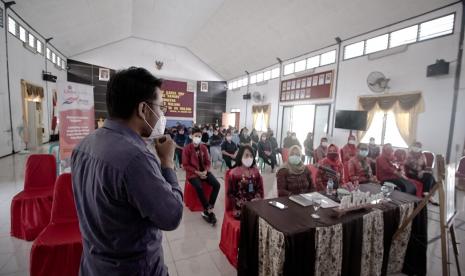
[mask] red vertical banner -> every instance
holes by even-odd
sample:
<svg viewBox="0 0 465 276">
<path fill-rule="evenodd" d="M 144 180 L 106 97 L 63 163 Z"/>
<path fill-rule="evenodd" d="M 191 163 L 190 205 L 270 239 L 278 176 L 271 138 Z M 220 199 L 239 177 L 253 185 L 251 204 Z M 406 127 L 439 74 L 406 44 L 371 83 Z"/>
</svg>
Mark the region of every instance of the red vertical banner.
<svg viewBox="0 0 465 276">
<path fill-rule="evenodd" d="M 167 108 L 167 112 L 165 116 L 169 117 L 173 117 L 194 118 L 194 93 L 187 91 L 187 82 L 174 81 L 170 80 L 164 80 L 161 88 L 164 104 Z"/>
<path fill-rule="evenodd" d="M 59 84 L 58 95 L 59 122 L 60 144 L 60 172 L 69 171 L 70 165 L 69 160 L 73 149 L 78 143 L 94 130 L 95 126 L 94 115 L 94 103 L 93 86 L 92 86 L 68 82 L 66 83 Z"/>
</svg>

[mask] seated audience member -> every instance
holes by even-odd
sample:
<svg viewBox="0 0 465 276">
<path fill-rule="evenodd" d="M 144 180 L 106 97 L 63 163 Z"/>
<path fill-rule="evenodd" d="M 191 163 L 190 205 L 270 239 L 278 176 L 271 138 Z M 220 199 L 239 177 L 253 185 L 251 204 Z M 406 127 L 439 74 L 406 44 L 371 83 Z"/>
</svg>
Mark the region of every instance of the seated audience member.
<svg viewBox="0 0 465 276">
<path fill-rule="evenodd" d="M 301 149 L 297 146 L 292 146 L 289 150 L 289 158 L 278 171 L 276 175 L 277 179 L 278 195 L 279 197 L 284 196 L 289 196 L 295 194 L 307 193 L 315 190 L 314 183 L 312 183 L 312 178 L 311 173 L 302 161 L 302 157 Z"/>
<path fill-rule="evenodd" d="M 249 133 L 248 129 L 245 127 L 242 129 L 241 130 L 239 135 L 240 141 L 240 146 L 251 145 L 252 145 L 252 141 L 250 136 Z"/>
<path fill-rule="evenodd" d="M 357 156 L 353 157 L 348 162 L 348 168 L 349 180 L 356 185 L 358 184 L 371 183 L 377 182 L 372 172 L 370 164 L 370 159 L 367 157 L 368 153 L 368 148 L 367 144 L 361 143 L 357 147 Z"/>
<path fill-rule="evenodd" d="M 232 165 L 232 160 L 236 159 L 236 155 L 238 148 L 238 147 L 232 140 L 232 136 L 230 132 L 226 132 L 226 137 L 221 146 L 221 150 L 223 159 L 226 165 L 230 170 L 233 166 Z"/>
<path fill-rule="evenodd" d="M 314 154 L 314 163 L 317 164 L 317 163 L 325 158 L 327 154 L 328 140 L 326 137 L 322 137 L 320 141 L 320 145 L 315 149 Z"/>
<path fill-rule="evenodd" d="M 239 132 L 237 129 L 235 129 L 231 132 L 232 134 L 232 141 L 238 146 L 240 145 L 240 141 Z"/>
<path fill-rule="evenodd" d="M 222 157 L 221 146 L 223 139 L 221 135 L 217 129 L 214 129 L 212 135 L 209 140 L 210 148 L 211 159 L 215 169 L 217 168 L 215 164 L 219 161 L 222 161 Z"/>
<path fill-rule="evenodd" d="M 258 150 L 258 143 L 260 139 L 256 130 L 257 129 L 252 129 L 251 135 L 250 135 L 252 146 L 252 148 L 254 149 L 254 153 L 256 157 L 256 155 Z"/>
<path fill-rule="evenodd" d="M 188 137 L 184 132 L 184 128 L 180 127 L 179 128 L 174 138 L 176 145 L 175 153 L 178 159 L 180 167 L 181 165 L 182 167 L 182 155 L 183 149 L 186 144 Z"/>
<path fill-rule="evenodd" d="M 291 134 L 291 138 L 292 139 L 288 140 L 287 147 L 286 146 L 284 147 L 289 149 L 289 148 L 295 145 L 300 146 L 298 147 L 302 148 L 300 143 L 299 140 L 298 140 L 295 132 L 292 132 Z"/>
<path fill-rule="evenodd" d="M 430 191 L 432 187 L 436 184 L 436 182 L 432 174 L 432 170 L 429 168 L 427 168 L 426 159 L 422 152 L 422 144 L 419 142 L 414 142 L 411 147 L 409 151 L 407 157 L 404 167 L 405 167 L 406 176 L 412 179 L 420 181 L 423 185 L 423 189 L 424 195 L 427 195 Z"/>
<path fill-rule="evenodd" d="M 278 148 L 278 144 L 273 132 L 271 129 L 268 129 L 267 136 L 267 140 L 271 143 L 272 151 L 276 153 L 281 153 L 281 149 Z"/>
<path fill-rule="evenodd" d="M 376 163 L 377 177 L 381 183 L 388 182 L 394 183 L 401 191 L 414 195 L 416 194 L 416 188 L 414 184 L 410 182 L 404 174 L 401 168 L 398 168 L 394 163 L 395 160 L 394 151 L 391 144 L 388 143 L 383 146 L 382 152 L 380 156 L 376 159 Z"/>
<path fill-rule="evenodd" d="M 353 158 L 357 156 L 357 149 L 356 145 L 355 136 L 351 135 L 350 135 L 348 139 L 348 143 L 342 148 L 342 158 L 343 163 L 349 162 L 348 161 Z"/>
<path fill-rule="evenodd" d="M 209 140 L 208 128 L 206 127 L 204 127 L 202 131 L 201 142 L 205 144 L 208 144 Z"/>
<path fill-rule="evenodd" d="M 204 210 L 201 215 L 208 223 L 216 223 L 216 217 L 213 210 L 218 194 L 220 188 L 220 184 L 210 170 L 211 163 L 207 148 L 204 144 L 201 143 L 201 139 L 202 133 L 200 129 L 194 128 L 192 131 L 193 139 L 193 143 L 185 146 L 183 152 L 183 167 L 186 172 L 186 178 L 195 189 L 199 199 L 203 206 Z M 202 181 L 208 183 L 213 189 L 209 199 L 207 199 L 202 187 Z"/>
<path fill-rule="evenodd" d="M 292 136 L 292 132 L 291 131 L 287 131 L 286 136 L 283 140 L 283 148 L 289 148 L 291 145 Z"/>
<path fill-rule="evenodd" d="M 316 178 L 316 189 L 319 191 L 324 191 L 326 188 L 328 180 L 332 179 L 334 183 L 334 189 L 337 189 L 343 178 L 343 165 L 340 159 L 339 149 L 336 145 L 332 144 L 328 147 L 327 156 L 323 159 L 319 161 L 318 166 L 319 167 Z"/>
<path fill-rule="evenodd" d="M 371 137 L 369 141 L 368 151 L 369 149 L 368 157 L 370 160 L 371 168 L 374 176 L 375 174 L 376 176 L 376 160 L 377 158 L 380 154 L 380 148 L 375 142 L 375 138 Z"/>
<path fill-rule="evenodd" d="M 313 138 L 313 134 L 310 132 L 309 132 L 304 142 L 304 149 L 306 161 L 307 161 L 307 159 L 309 164 L 311 159 L 312 159 L 314 150 L 313 146 L 314 146 Z"/>
<path fill-rule="evenodd" d="M 259 157 L 263 159 L 266 164 L 270 165 L 272 169 L 272 173 L 274 172 L 274 168 L 276 164 L 276 154 L 272 151 L 272 146 L 269 140 L 267 140 L 267 136 L 266 133 L 262 133 L 260 142 L 258 144 L 258 151 Z"/>
<path fill-rule="evenodd" d="M 249 145 L 245 145 L 240 148 L 237 155 L 235 168 L 230 171 L 230 178 L 228 195 L 230 198 L 234 209 L 233 214 L 236 219 L 240 219 L 242 206 L 247 202 L 263 198 L 263 182 L 259 171 L 256 166 L 253 152 L 253 148 Z"/>
<path fill-rule="evenodd" d="M 213 126 L 209 126 L 209 128 L 207 132 L 209 136 L 210 139 L 213 134 L 214 130 Z"/>
</svg>

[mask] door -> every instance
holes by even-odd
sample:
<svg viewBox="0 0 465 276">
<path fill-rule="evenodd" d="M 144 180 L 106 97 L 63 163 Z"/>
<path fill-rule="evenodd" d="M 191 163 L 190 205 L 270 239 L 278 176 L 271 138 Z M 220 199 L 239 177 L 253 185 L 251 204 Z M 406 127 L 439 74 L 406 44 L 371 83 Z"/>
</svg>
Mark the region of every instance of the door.
<svg viewBox="0 0 465 276">
<path fill-rule="evenodd" d="M 0 92 L 0 150 L 0 157 L 13 153 L 12 140 L 12 132 L 10 118 L 10 114 L 9 101 L 7 91 L 2 89 Z"/>
<path fill-rule="evenodd" d="M 293 106 L 286 106 L 284 107 L 283 108 L 282 126 L 281 133 L 281 147 L 283 146 L 283 142 L 285 137 L 287 136 L 287 132 L 292 130 L 291 124 L 292 120 L 292 114 Z"/>
<path fill-rule="evenodd" d="M 326 137 L 328 132 L 329 127 L 329 123 L 330 105 L 316 105 L 315 111 L 314 126 L 313 135 L 314 133 L 314 148 L 318 147 L 319 144 L 322 137 Z"/>
</svg>

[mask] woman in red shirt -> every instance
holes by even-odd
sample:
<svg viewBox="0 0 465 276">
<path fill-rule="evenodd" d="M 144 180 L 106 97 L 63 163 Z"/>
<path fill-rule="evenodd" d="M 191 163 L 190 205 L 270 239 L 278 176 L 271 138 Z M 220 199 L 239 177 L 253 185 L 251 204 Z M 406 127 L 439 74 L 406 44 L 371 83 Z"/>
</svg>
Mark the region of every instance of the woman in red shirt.
<svg viewBox="0 0 465 276">
<path fill-rule="evenodd" d="M 348 139 L 348 143 L 342 148 L 342 160 L 344 164 L 350 160 L 352 158 L 357 156 L 357 150 L 355 136 L 351 135 L 350 135 Z"/>
<path fill-rule="evenodd" d="M 349 160 L 348 164 L 348 168 L 349 180 L 353 183 L 360 184 L 377 182 L 376 178 L 373 174 L 370 166 L 371 162 L 368 157 L 368 144 L 360 143 L 357 147 L 357 155 Z"/>
<path fill-rule="evenodd" d="M 334 188 L 336 189 L 343 178 L 343 165 L 340 159 L 338 146 L 331 144 L 328 148 L 326 157 L 318 163 L 319 170 L 318 170 L 316 178 L 316 189 L 319 191 L 325 191 L 328 180 L 331 179 L 334 181 Z"/>
<path fill-rule="evenodd" d="M 393 149 L 391 144 L 384 144 L 381 155 L 377 158 L 376 162 L 376 166 L 377 178 L 381 183 L 388 182 L 394 183 L 401 191 L 414 195 L 416 195 L 416 189 L 415 185 L 408 180 L 401 168 L 398 168 L 394 163 L 395 158 Z"/>
</svg>

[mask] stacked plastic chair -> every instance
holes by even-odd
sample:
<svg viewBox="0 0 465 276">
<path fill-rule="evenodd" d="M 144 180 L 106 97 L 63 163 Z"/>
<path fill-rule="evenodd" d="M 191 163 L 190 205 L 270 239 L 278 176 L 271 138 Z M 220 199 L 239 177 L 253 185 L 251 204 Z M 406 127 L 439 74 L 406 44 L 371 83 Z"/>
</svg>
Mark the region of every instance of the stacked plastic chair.
<svg viewBox="0 0 465 276">
<path fill-rule="evenodd" d="M 11 236 L 28 241 L 34 240 L 50 221 L 53 197 L 53 190 L 56 178 L 56 165 L 55 156 L 48 154 L 34 154 L 29 156 L 26 163 L 25 170 L 24 190 L 13 197 L 11 204 Z"/>
<path fill-rule="evenodd" d="M 220 250 L 224 253 L 228 260 L 233 266 L 237 268 L 238 256 L 238 250 L 240 235 L 240 221 L 234 218 L 233 213 L 233 204 L 230 200 L 228 194 L 230 183 L 230 170 L 228 170 L 225 175 L 225 211 L 222 225 L 221 234 L 221 239 L 219 244 Z M 261 184 L 263 185 L 263 180 Z M 264 196 L 262 193 L 262 197 Z"/>
<path fill-rule="evenodd" d="M 82 240 L 80 232 L 73 194 L 70 174 L 63 174 L 58 177 L 55 187 L 54 194 L 54 199 L 52 209 L 51 220 L 47 227 L 43 230 L 34 242 L 32 246 L 30 257 L 30 276 L 61 275 L 78 275 L 82 251 Z"/>
<path fill-rule="evenodd" d="M 188 207 L 192 212 L 198 211 L 202 211 L 204 210 L 203 206 L 198 197 L 197 193 L 195 189 L 190 182 L 186 179 L 185 183 L 184 196 L 184 202 L 187 208 Z M 212 191 L 212 187 L 206 183 L 207 182 L 202 181 L 202 188 L 206 196 L 208 199 Z"/>
</svg>

